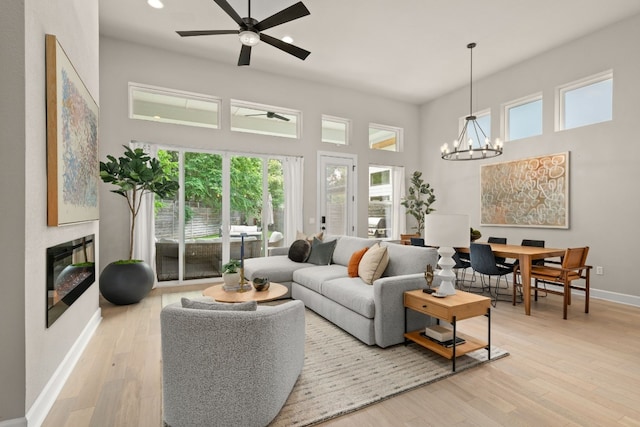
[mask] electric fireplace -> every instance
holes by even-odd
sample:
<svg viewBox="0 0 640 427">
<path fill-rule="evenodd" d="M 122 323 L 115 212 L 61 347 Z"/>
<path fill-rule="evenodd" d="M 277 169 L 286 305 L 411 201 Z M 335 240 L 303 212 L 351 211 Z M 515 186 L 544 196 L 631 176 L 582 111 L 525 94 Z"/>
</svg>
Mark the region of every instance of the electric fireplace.
<svg viewBox="0 0 640 427">
<path fill-rule="evenodd" d="M 47 328 L 51 326 L 89 287 L 95 280 L 94 239 L 94 235 L 89 235 L 51 247 L 47 249 Z"/>
</svg>

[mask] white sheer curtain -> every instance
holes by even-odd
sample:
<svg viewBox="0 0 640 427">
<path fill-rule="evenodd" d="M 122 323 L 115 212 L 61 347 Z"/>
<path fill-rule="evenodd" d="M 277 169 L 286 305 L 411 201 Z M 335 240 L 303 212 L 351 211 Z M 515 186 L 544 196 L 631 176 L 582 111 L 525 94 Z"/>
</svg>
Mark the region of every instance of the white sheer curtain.
<svg viewBox="0 0 640 427">
<path fill-rule="evenodd" d="M 304 159 L 300 157 L 286 157 L 283 162 L 285 201 L 285 207 L 284 211 L 285 215 L 284 228 L 285 247 L 289 245 L 295 240 L 297 231 L 303 229 L 303 169 Z"/>
<path fill-rule="evenodd" d="M 155 262 L 155 232 L 154 209 L 154 194 L 148 193 L 143 196 L 139 212 L 136 219 L 136 224 L 134 232 L 133 253 L 133 258 L 145 261 L 154 270 L 154 288 L 157 284 L 157 280 Z M 157 146 L 152 144 L 136 142 L 130 142 L 131 149 L 141 148 L 152 157 L 157 157 Z"/>
<path fill-rule="evenodd" d="M 405 233 L 406 225 L 406 215 L 404 207 L 400 203 L 405 196 L 405 178 L 404 167 L 393 167 L 393 176 L 392 180 L 393 192 L 393 204 L 396 208 L 393 213 L 393 225 L 391 238 L 395 240 L 400 239 L 400 234 Z"/>
</svg>

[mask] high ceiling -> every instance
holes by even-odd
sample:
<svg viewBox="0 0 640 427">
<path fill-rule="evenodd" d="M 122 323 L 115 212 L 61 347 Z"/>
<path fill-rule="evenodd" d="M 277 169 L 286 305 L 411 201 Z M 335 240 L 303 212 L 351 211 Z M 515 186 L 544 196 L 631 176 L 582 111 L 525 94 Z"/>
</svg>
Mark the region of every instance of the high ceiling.
<svg viewBox="0 0 640 427">
<path fill-rule="evenodd" d="M 474 79 L 478 79 L 576 38 L 640 12 L 640 0 L 314 0 L 302 0 L 312 14 L 297 20 L 266 30 L 266 34 L 279 38 L 291 35 L 296 45 L 312 52 L 304 62 L 262 42 L 253 48 L 250 67 L 257 70 L 351 88 L 419 104 L 467 84 L 469 80 L 469 52 L 466 46 L 470 41 L 479 44 L 474 50 Z M 176 30 L 238 29 L 236 23 L 212 0 L 163 0 L 164 9 L 153 9 L 143 0 L 99 0 L 100 34 L 112 37 L 210 59 L 232 65 L 237 64 L 241 46 L 236 35 L 221 35 L 183 38 L 175 34 Z M 254 0 L 251 5 L 252 17 L 261 20 L 293 4 L 297 0 Z M 243 0 L 227 0 L 242 17 L 247 16 L 247 2 Z"/>
</svg>

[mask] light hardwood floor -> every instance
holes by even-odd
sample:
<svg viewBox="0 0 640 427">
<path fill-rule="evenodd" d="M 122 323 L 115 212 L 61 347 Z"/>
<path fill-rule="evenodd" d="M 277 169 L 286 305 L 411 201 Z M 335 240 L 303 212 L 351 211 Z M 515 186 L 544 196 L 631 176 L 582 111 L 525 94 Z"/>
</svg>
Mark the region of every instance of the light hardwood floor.
<svg viewBox="0 0 640 427">
<path fill-rule="evenodd" d="M 461 373 L 322 424 L 322 426 L 570 426 L 640 426 L 640 308 L 591 299 L 591 314 L 583 314 L 583 299 L 575 296 L 566 321 L 562 319 L 561 297 L 552 295 L 532 304 L 532 316 L 525 316 L 521 305 L 515 306 L 501 301 L 492 312 L 492 343 L 508 350 L 511 356 Z M 101 300 L 103 320 L 44 423 L 43 427 L 118 426 L 162 426 L 161 365 L 159 317 L 162 293 L 200 289 L 205 285 L 187 287 L 158 289 L 137 305 L 117 307 Z M 486 333 L 486 318 L 460 321 L 460 330 L 481 336 Z"/>
</svg>

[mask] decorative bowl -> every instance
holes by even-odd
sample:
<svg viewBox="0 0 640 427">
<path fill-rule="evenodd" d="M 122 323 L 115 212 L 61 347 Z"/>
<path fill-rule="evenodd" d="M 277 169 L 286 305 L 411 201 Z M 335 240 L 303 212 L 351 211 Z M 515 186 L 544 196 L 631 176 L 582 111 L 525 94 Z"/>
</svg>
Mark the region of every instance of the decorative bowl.
<svg viewBox="0 0 640 427">
<path fill-rule="evenodd" d="M 256 291 L 265 291 L 269 289 L 270 283 L 268 278 L 261 278 L 257 277 L 253 279 L 253 284 Z"/>
</svg>

